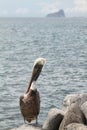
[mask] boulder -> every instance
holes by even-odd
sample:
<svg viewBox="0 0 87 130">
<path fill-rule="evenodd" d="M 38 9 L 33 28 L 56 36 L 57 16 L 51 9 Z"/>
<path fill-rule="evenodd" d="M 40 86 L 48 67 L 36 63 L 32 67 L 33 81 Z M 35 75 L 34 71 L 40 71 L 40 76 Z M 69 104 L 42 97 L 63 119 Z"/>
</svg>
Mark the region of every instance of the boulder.
<svg viewBox="0 0 87 130">
<path fill-rule="evenodd" d="M 81 109 L 86 119 L 86 126 L 87 124 L 87 101 L 85 102 L 81 105 Z"/>
<path fill-rule="evenodd" d="M 71 94 L 66 96 L 63 102 L 63 109 L 64 109 L 68 110 L 66 109 L 73 103 L 77 103 L 80 107 L 86 100 L 87 102 L 87 93 L 83 93 L 85 94 Z"/>
<path fill-rule="evenodd" d="M 66 130 L 87 130 L 87 126 L 83 125 L 85 124 L 76 123 L 72 123 L 68 125 L 63 129 Z"/>
<path fill-rule="evenodd" d="M 43 125 L 42 129 L 45 130 L 58 130 L 59 127 L 61 122 L 62 121 L 64 116 L 64 112 L 63 111 L 56 108 L 51 109 L 48 113 L 48 115 Z"/>
<path fill-rule="evenodd" d="M 80 109 L 79 105 L 76 103 L 74 103 L 71 105 L 70 106 L 68 109 L 68 110 L 65 115 L 60 125 L 59 130 L 66 130 L 64 128 L 68 125 L 72 123 L 81 123 L 85 124 L 86 122 L 85 118 L 81 110 Z"/>
</svg>

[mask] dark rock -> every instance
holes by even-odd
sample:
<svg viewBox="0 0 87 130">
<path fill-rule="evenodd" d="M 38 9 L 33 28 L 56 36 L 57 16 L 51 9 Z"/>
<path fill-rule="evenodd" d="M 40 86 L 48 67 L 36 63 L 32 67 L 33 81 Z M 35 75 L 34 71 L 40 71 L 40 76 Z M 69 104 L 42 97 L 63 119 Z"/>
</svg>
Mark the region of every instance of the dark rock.
<svg viewBox="0 0 87 130">
<path fill-rule="evenodd" d="M 81 110 L 80 109 L 79 105 L 75 103 L 71 105 L 65 115 L 63 119 L 63 120 L 60 125 L 59 130 L 64 130 L 65 127 L 71 123 L 81 123 L 85 124 L 86 122 L 85 118 Z"/>
<path fill-rule="evenodd" d="M 87 126 L 83 125 L 85 124 L 76 123 L 72 123 L 68 125 L 63 129 L 66 130 L 87 130 Z"/>
<path fill-rule="evenodd" d="M 81 109 L 86 119 L 86 126 L 87 124 L 87 101 L 85 102 L 81 105 Z"/>
<path fill-rule="evenodd" d="M 62 9 L 57 12 L 48 14 L 47 17 L 65 17 L 65 14 L 63 10 Z"/>
<path fill-rule="evenodd" d="M 44 123 L 42 128 L 44 129 L 42 130 L 58 130 L 59 127 L 61 122 L 62 121 L 64 116 L 64 112 L 63 111 L 56 108 L 54 108 L 50 110 L 46 119 Z"/>
</svg>

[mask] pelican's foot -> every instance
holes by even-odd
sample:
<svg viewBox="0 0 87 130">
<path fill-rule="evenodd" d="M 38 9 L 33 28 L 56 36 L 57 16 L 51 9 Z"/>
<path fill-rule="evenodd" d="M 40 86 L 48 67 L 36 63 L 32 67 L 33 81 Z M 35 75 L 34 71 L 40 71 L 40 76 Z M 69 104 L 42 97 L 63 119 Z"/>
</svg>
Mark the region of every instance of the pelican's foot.
<svg viewBox="0 0 87 130">
<path fill-rule="evenodd" d="M 38 123 L 38 117 L 36 117 L 36 126 Z"/>
</svg>

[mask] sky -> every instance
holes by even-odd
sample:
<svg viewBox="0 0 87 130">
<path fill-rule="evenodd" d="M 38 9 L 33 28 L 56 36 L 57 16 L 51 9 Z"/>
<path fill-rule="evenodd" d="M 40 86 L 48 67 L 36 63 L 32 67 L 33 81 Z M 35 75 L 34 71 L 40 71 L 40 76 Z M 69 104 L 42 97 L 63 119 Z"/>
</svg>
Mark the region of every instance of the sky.
<svg viewBox="0 0 87 130">
<path fill-rule="evenodd" d="M 57 11 L 61 9 L 63 9 L 65 13 L 66 17 L 87 17 L 87 0 L 0 0 L 0 17 L 44 17 L 49 13 Z"/>
</svg>

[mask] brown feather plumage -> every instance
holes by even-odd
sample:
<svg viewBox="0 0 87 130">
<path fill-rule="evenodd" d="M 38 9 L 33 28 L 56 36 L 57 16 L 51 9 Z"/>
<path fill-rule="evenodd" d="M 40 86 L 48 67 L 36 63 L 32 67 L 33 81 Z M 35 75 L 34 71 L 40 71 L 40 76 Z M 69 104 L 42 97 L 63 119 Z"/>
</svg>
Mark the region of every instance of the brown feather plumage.
<svg viewBox="0 0 87 130">
<path fill-rule="evenodd" d="M 20 106 L 21 112 L 24 118 L 24 120 L 28 121 L 29 122 L 33 121 L 31 120 L 37 119 L 37 117 L 40 111 L 40 98 L 39 93 L 37 90 L 35 93 L 31 92 L 26 96 L 21 96 L 20 99 Z"/>
</svg>

